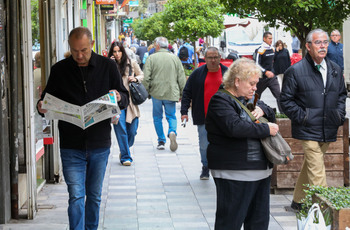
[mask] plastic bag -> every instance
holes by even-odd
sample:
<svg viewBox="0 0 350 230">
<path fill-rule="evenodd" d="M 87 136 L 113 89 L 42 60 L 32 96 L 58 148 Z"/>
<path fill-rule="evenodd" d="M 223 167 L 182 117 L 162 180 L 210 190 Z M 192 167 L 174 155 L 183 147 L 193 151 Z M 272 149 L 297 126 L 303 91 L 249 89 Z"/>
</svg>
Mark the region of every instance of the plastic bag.
<svg viewBox="0 0 350 230">
<path fill-rule="evenodd" d="M 301 217 L 301 219 L 297 219 L 298 229 L 299 230 L 330 230 L 332 225 L 326 226 L 324 218 L 320 208 L 318 204 L 316 203 L 315 202 L 309 210 L 307 217 Z"/>
</svg>

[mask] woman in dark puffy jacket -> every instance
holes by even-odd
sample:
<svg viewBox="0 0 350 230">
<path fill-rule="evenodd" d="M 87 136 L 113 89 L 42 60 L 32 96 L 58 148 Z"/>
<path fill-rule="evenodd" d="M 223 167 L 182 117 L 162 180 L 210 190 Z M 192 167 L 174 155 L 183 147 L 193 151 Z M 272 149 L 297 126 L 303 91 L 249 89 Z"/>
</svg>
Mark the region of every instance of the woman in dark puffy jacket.
<svg viewBox="0 0 350 230">
<path fill-rule="evenodd" d="M 235 61 L 225 73 L 223 83 L 225 88 L 220 90 L 211 98 L 206 119 L 206 129 L 208 133 L 208 137 L 209 145 L 207 150 L 208 166 L 215 181 L 217 194 L 217 205 L 215 225 L 216 230 L 234 229 L 239 230 L 244 223 L 244 229 L 252 229 L 267 230 L 269 223 L 269 210 L 270 176 L 272 172 L 272 164 L 270 164 L 264 154 L 260 139 L 272 135 L 276 135 L 278 131 L 278 126 L 273 123 L 254 123 L 246 112 L 234 98 L 238 99 L 242 104 L 254 103 L 254 97 L 256 89 L 256 85 L 261 77 L 261 69 L 251 60 L 243 58 Z M 274 111 L 261 101 L 258 100 L 252 114 L 257 118 L 264 116 L 270 121 L 275 121 Z"/>
<path fill-rule="evenodd" d="M 289 51 L 284 47 L 284 43 L 280 40 L 278 40 L 275 45 L 276 49 L 273 66 L 275 71 L 275 76 L 276 74 L 281 88 L 283 80 L 283 75 L 287 68 L 289 68 L 291 65 L 291 61 Z"/>
</svg>

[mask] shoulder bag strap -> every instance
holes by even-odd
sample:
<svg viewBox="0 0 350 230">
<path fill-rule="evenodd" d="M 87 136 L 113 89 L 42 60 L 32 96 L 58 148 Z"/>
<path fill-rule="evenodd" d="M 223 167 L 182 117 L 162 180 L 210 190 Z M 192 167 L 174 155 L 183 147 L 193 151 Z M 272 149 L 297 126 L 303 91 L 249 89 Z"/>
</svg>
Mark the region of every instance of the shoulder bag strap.
<svg viewBox="0 0 350 230">
<path fill-rule="evenodd" d="M 130 64 L 128 64 L 129 70 L 129 76 L 133 75 L 132 74 L 132 65 Z"/>
<path fill-rule="evenodd" d="M 249 116 L 254 123 L 256 120 L 256 119 L 245 105 L 244 105 L 233 95 L 228 91 L 225 89 L 219 89 L 218 91 L 226 94 L 232 97 L 246 112 Z"/>
</svg>

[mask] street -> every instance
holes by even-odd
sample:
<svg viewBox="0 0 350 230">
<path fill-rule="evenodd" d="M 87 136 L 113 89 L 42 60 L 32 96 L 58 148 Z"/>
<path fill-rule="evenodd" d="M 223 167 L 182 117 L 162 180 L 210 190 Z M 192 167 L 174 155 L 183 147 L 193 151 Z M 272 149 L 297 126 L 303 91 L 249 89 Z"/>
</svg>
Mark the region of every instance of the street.
<svg viewBox="0 0 350 230">
<path fill-rule="evenodd" d="M 104 182 L 100 216 L 100 222 L 99 229 L 123 230 L 130 229 L 140 229 L 144 230 L 165 229 L 187 230 L 191 229 L 202 230 L 214 229 L 216 197 L 215 185 L 213 180 L 203 181 L 199 180 L 201 166 L 198 145 L 197 129 L 190 120 L 184 129 L 178 121 L 178 139 L 179 149 L 175 152 L 170 152 L 168 142 L 165 150 L 156 150 L 157 138 L 153 125 L 151 100 L 148 100 L 140 106 L 141 114 L 140 123 L 134 147 L 131 149 L 134 161 L 131 167 L 122 166 L 119 162 L 119 151 L 113 131 L 113 146 Z M 56 230 L 69 229 L 68 223 L 67 210 L 68 195 L 65 183 L 47 184 L 38 195 L 38 213 L 34 220 L 13 220 L 8 224 L 0 226 L 0 230 L 8 230 L 12 229 L 21 230 Z M 292 195 L 271 195 L 271 202 L 270 230 L 296 230 L 296 219 L 294 213 L 285 211 L 285 206 L 290 206 Z M 180 118 L 180 104 L 177 103 L 177 117 Z M 268 89 L 263 95 L 263 99 L 269 96 Z M 274 98 L 264 101 L 273 104 Z M 25 213 L 25 208 L 21 211 Z"/>
</svg>

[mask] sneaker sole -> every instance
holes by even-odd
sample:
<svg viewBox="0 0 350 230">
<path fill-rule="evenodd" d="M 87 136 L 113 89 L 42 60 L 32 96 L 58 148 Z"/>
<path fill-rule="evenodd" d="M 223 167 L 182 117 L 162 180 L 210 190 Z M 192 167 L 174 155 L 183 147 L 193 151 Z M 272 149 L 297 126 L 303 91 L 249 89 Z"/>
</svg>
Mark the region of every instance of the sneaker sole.
<svg viewBox="0 0 350 230">
<path fill-rule="evenodd" d="M 131 162 L 129 161 L 125 161 L 127 162 L 123 162 L 122 165 L 125 166 L 131 166 Z"/>
<path fill-rule="evenodd" d="M 176 141 L 176 134 L 172 132 L 169 134 L 169 138 L 171 142 L 170 145 L 170 150 L 173 151 L 173 152 L 177 150 L 178 146 L 177 142 Z"/>
<path fill-rule="evenodd" d="M 200 180 L 209 180 L 209 177 L 200 177 Z"/>
<path fill-rule="evenodd" d="M 165 147 L 163 146 L 159 147 L 156 148 L 159 150 L 165 150 Z"/>
</svg>

